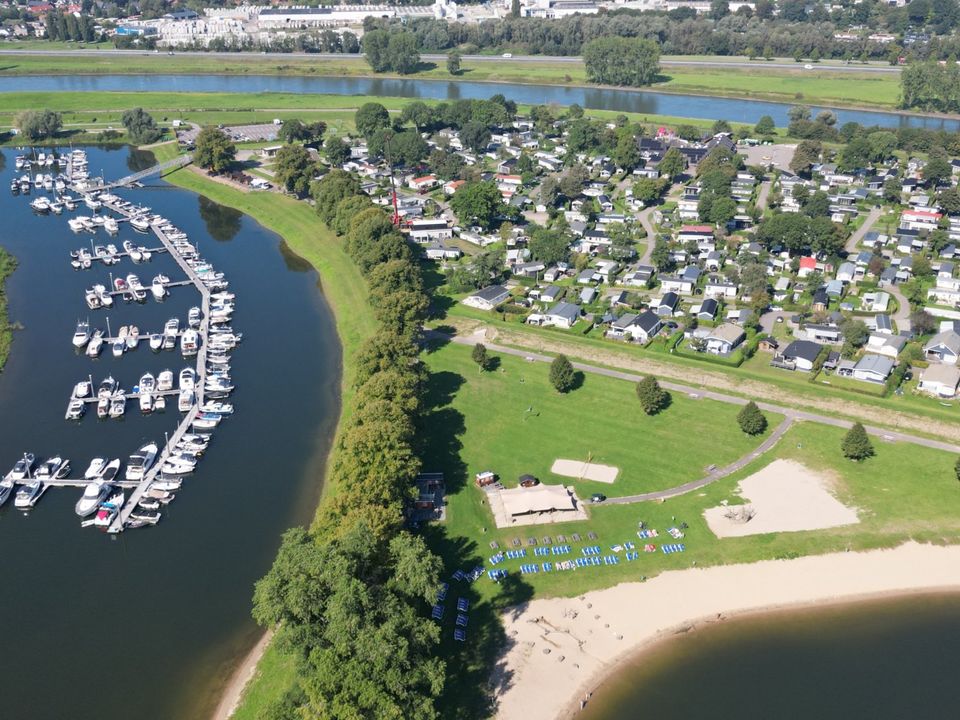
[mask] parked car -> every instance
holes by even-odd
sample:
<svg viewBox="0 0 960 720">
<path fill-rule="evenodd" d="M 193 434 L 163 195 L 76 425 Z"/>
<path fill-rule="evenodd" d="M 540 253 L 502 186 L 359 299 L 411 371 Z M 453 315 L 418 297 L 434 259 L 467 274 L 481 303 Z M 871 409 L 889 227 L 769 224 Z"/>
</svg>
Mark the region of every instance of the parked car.
<svg viewBox="0 0 960 720">
<path fill-rule="evenodd" d="M 601 493 L 594 493 L 591 497 L 591 503 L 602 503 L 607 499 L 605 495 Z"/>
</svg>

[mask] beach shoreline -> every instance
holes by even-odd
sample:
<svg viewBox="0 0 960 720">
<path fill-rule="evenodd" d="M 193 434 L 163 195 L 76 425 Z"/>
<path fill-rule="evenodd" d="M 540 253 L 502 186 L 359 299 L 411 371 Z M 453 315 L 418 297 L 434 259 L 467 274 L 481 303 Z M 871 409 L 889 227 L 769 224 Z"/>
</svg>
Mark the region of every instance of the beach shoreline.
<svg viewBox="0 0 960 720">
<path fill-rule="evenodd" d="M 498 720 L 570 720 L 579 714 L 582 700 L 588 700 L 622 669 L 625 662 L 632 661 L 675 637 L 714 623 L 753 616 L 924 594 L 960 592 L 960 546 L 932 546 L 910 542 L 893 549 L 830 554 L 785 560 L 671 571 L 643 583 L 626 583 L 573 598 L 537 600 L 505 612 L 503 620 L 509 643 L 500 660 L 494 680 Z"/>
<path fill-rule="evenodd" d="M 263 632 L 259 639 L 233 671 L 227 683 L 221 692 L 217 707 L 212 716 L 212 720 L 227 720 L 232 716 L 239 706 L 243 696 L 243 692 L 254 677 L 259 663 L 268 647 L 273 635 L 272 629 Z"/>
</svg>

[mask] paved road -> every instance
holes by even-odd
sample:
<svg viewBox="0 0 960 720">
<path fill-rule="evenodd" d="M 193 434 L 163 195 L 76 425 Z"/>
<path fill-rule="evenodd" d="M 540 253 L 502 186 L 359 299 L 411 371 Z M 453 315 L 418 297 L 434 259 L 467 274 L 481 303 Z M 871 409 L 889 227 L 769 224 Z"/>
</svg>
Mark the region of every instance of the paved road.
<svg viewBox="0 0 960 720">
<path fill-rule="evenodd" d="M 911 329 L 912 325 L 910 320 L 911 308 L 909 302 L 897 285 L 888 285 L 885 289 L 898 301 L 898 310 L 892 317 L 896 325 L 898 332 L 902 333 Z"/>
<path fill-rule="evenodd" d="M 790 61 L 729 61 L 666 59 L 661 58 L 660 65 L 667 67 L 735 68 L 744 68 L 764 70 L 799 70 L 804 65 Z M 169 54 L 164 51 L 155 53 L 141 50 L 99 49 L 92 48 L 75 50 L 5 49 L 0 45 L 0 54 L 9 55 L 15 54 L 44 56 L 139 55 L 160 57 Z M 188 51 L 174 51 L 177 56 L 186 56 L 235 58 L 246 55 L 257 55 L 261 57 L 278 58 L 302 57 L 313 59 L 347 59 L 361 56 L 338 53 L 283 53 L 277 52 L 249 53 Z M 810 73 L 818 71 L 899 74 L 902 70 L 901 66 L 872 65 L 855 65 L 818 63 Z M 580 56 L 566 56 L 514 55 L 508 59 L 512 62 L 563 64 L 583 64 Z M 463 55 L 462 60 L 476 62 L 498 62 L 506 59 L 499 55 Z M 446 61 L 447 54 L 422 54 L 421 59 L 428 61 Z"/>
<path fill-rule="evenodd" d="M 766 209 L 772 187 L 772 180 L 766 180 L 762 182 L 757 199 L 756 206 L 762 210 Z"/>
<path fill-rule="evenodd" d="M 960 454 L 960 445 L 926 438 L 873 426 L 864 426 L 869 434 L 888 442 L 906 442 L 934 449 Z M 763 410 L 780 414 L 788 418 L 818 423 L 846 429 L 854 424 L 850 421 L 761 401 L 756 404 Z M 662 380 L 660 386 L 672 391 L 686 394 L 692 398 L 704 398 L 741 406 L 747 403 L 748 399 L 700 388 Z M 583 372 L 611 377 L 637 383 L 643 376 L 623 371 L 573 361 L 573 367 Z M 484 341 L 488 350 L 539 362 L 552 362 L 553 357 L 525 350 L 503 346 Z M 478 341 L 476 337 L 464 336 L 450 336 L 432 331 L 428 336 L 437 337 L 457 343 L 472 346 Z"/>
<path fill-rule="evenodd" d="M 795 420 L 791 417 L 786 417 L 774 430 L 766 440 L 758 447 L 726 467 L 715 470 L 703 478 L 664 490 L 628 496 L 609 498 L 605 503 L 612 504 L 629 504 L 666 499 L 698 490 L 738 471 L 773 447 L 792 425 Z"/>
<path fill-rule="evenodd" d="M 858 246 L 862 240 L 881 216 L 883 211 L 881 207 L 874 207 L 869 213 L 865 221 L 848 239 L 845 245 L 845 250 L 849 255 L 858 253 Z"/>
</svg>

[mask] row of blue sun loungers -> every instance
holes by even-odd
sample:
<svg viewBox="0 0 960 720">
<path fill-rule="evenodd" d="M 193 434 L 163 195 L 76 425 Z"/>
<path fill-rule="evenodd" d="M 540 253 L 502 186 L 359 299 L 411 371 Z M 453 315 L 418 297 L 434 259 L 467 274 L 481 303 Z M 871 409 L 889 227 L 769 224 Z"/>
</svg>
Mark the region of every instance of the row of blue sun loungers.
<svg viewBox="0 0 960 720">
<path fill-rule="evenodd" d="M 684 552 L 685 548 L 685 544 L 667 544 L 660 546 L 664 554 L 669 554 L 677 552 Z"/>
<path fill-rule="evenodd" d="M 534 548 L 534 555 L 541 557 L 565 555 L 571 553 L 571 546 L 567 545 L 557 545 L 559 546 L 547 547 L 540 547 Z"/>
<path fill-rule="evenodd" d="M 582 554 L 585 556 L 599 556 L 602 551 L 600 546 L 590 546 L 582 548 Z"/>
<path fill-rule="evenodd" d="M 637 536 L 641 539 L 645 539 L 658 537 L 659 533 L 656 529 L 642 529 L 637 531 Z"/>
</svg>

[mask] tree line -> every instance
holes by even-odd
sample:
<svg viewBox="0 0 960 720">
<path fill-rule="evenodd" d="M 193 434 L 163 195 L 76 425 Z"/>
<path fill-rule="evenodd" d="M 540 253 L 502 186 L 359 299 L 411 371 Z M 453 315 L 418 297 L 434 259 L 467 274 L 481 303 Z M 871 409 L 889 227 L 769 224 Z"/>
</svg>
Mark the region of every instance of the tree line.
<svg viewBox="0 0 960 720">
<path fill-rule="evenodd" d="M 338 439 L 329 476 L 332 490 L 311 530 L 288 530 L 272 568 L 256 585 L 253 616 L 263 626 L 276 628 L 277 648 L 297 658 L 297 685 L 269 710 L 266 717 L 399 717 L 428 720 L 439 717 L 435 703 L 444 687 L 446 668 L 436 654 L 440 630 L 423 612 L 436 599 L 442 563 L 421 538 L 405 529 L 405 511 L 415 496 L 414 480 L 421 468 L 414 441 L 426 371 L 418 359 L 417 331 L 429 308 L 420 269 L 408 244 L 383 210 L 373 205 L 353 175 L 334 169 L 310 188 L 319 217 L 335 232 L 369 284 L 369 299 L 380 327 L 354 358 L 354 407 Z"/>
</svg>

